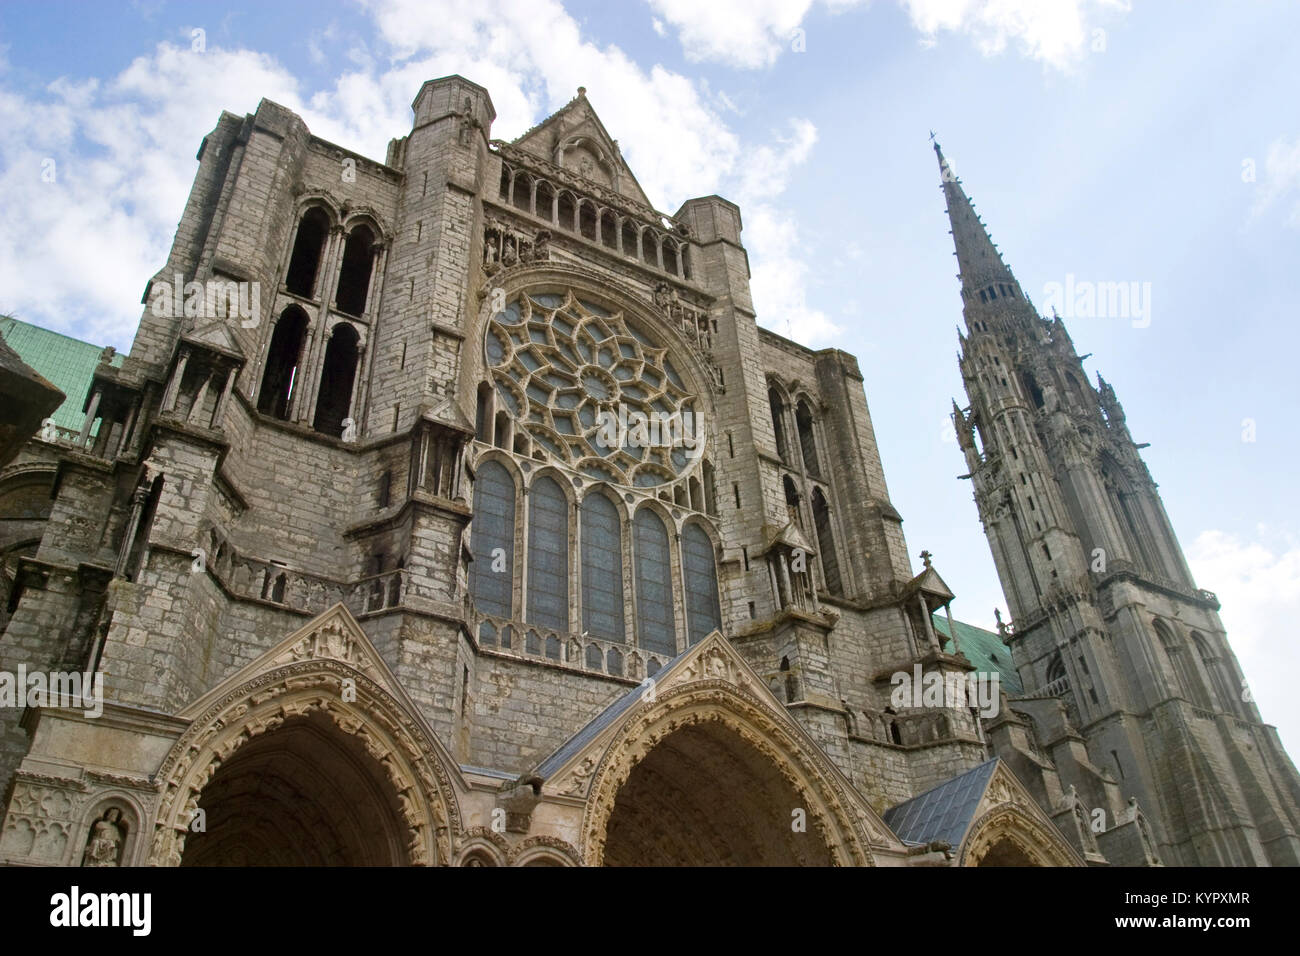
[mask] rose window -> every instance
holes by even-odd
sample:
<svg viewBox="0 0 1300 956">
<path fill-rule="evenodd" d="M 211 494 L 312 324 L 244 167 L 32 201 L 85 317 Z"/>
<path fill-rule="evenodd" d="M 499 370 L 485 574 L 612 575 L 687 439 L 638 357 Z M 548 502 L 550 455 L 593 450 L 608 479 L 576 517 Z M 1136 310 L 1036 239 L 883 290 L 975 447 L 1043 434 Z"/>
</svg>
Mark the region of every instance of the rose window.
<svg viewBox="0 0 1300 956">
<path fill-rule="evenodd" d="M 565 294 L 518 294 L 490 320 L 485 343 L 487 363 L 499 399 L 532 440 L 552 457 L 591 477 L 620 484 L 650 487 L 672 481 L 688 471 L 703 450 L 703 431 L 696 417 L 696 403 L 664 349 L 625 321 L 622 314 L 578 298 L 571 291 Z"/>
</svg>

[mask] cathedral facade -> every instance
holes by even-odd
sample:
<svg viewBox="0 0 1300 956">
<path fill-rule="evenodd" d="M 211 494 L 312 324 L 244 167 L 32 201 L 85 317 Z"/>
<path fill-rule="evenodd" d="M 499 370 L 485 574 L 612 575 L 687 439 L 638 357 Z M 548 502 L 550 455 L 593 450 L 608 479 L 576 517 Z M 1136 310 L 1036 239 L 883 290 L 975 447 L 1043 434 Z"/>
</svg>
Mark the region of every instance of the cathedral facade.
<svg viewBox="0 0 1300 956">
<path fill-rule="evenodd" d="M 87 376 L 76 429 L 47 422 L 0 470 L 5 591 L 0 673 L 87 678 L 72 695 L 17 698 L 0 712 L 0 863 L 96 865 L 1158 865 L 1163 862 L 1296 863 L 1296 770 L 1252 706 L 1227 700 L 1237 673 L 1208 593 L 1195 591 L 1111 393 L 1061 393 L 1069 337 L 1033 314 L 980 303 L 976 282 L 1013 282 L 962 259 L 972 409 L 954 414 L 1014 617 L 1003 636 L 1015 660 L 1017 693 L 1008 693 L 946 613 L 953 596 L 926 554 L 915 572 L 880 462 L 858 363 L 839 349 L 813 351 L 757 326 L 739 208 L 716 195 L 688 200 L 671 216 L 655 211 L 584 93 L 513 143 L 494 140 L 489 92 L 457 75 L 423 84 L 410 129 L 379 162 L 313 136 L 299 116 L 267 100 L 245 118 L 225 113 L 199 149 L 197 174 L 166 265 L 150 281 L 131 354 L 103 359 Z M 1058 509 L 1038 533 L 1024 529 L 995 435 L 1016 413 L 1037 489 L 1074 476 L 1051 436 L 1090 427 L 1092 462 L 1127 484 L 1113 494 L 1145 524 L 1093 527 L 1109 485 L 1069 498 L 1039 490 L 1034 510 Z M 999 348 L 1018 371 L 1007 395 L 979 390 L 981 364 Z M 960 256 L 967 239 L 960 187 L 945 183 Z M 1161 659 L 1156 615 L 1183 653 Z M 1077 565 L 1095 547 L 1109 549 L 1107 571 Z"/>
</svg>

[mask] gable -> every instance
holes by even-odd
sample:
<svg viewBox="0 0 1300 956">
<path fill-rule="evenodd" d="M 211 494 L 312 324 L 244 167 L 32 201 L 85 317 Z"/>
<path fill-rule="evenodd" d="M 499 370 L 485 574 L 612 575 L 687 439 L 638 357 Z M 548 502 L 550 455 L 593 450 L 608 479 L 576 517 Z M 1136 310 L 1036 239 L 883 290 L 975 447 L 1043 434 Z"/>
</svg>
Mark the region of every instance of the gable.
<svg viewBox="0 0 1300 956">
<path fill-rule="evenodd" d="M 578 95 L 561 109 L 510 143 L 513 147 L 537 158 L 560 167 L 570 173 L 645 206 L 654 208 L 623 158 L 617 142 L 612 138 L 586 98 L 585 89 L 580 87 Z"/>
</svg>

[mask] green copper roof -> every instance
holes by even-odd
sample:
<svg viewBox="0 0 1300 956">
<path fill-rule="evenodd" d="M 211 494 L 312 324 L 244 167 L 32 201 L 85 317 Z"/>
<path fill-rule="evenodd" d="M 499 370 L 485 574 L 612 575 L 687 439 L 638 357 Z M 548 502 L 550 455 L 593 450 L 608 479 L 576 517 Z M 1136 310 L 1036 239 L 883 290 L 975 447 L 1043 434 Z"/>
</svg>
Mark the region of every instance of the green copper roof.
<svg viewBox="0 0 1300 956">
<path fill-rule="evenodd" d="M 953 625 L 957 633 L 959 649 L 979 671 L 993 671 L 998 673 L 1001 686 L 1010 697 L 1020 696 L 1023 691 L 1020 679 L 1012 663 L 1010 649 L 1003 644 L 998 634 L 953 619 Z M 952 644 L 946 614 L 934 614 L 933 620 L 936 633 L 944 644 L 945 651 L 952 652 Z"/>
<path fill-rule="evenodd" d="M 84 420 L 83 408 L 87 392 L 102 352 L 102 347 L 8 317 L 0 317 L 0 335 L 25 363 L 65 393 L 66 399 L 52 415 L 58 426 L 78 432 Z M 121 367 L 123 356 L 117 353 L 111 363 L 116 367 Z"/>
</svg>

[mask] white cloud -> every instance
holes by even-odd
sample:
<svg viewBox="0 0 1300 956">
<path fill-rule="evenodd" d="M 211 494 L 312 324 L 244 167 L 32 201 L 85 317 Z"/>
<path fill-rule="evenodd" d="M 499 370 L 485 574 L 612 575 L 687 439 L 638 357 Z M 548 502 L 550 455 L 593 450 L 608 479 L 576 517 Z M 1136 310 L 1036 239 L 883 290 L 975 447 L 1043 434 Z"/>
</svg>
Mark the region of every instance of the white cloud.
<svg viewBox="0 0 1300 956">
<path fill-rule="evenodd" d="M 1292 534 L 1260 525 L 1253 540 L 1218 530 L 1207 530 L 1198 535 L 1186 553 L 1197 585 L 1214 590 L 1222 605 L 1221 615 L 1231 644 L 1264 720 L 1279 727 L 1279 731 L 1292 747 L 1300 746 L 1300 703 L 1295 692 L 1295 676 L 1300 673 L 1300 647 L 1292 637 L 1293 622 L 1300 616 L 1300 543 Z"/>
<path fill-rule="evenodd" d="M 1252 208 L 1252 217 L 1258 217 L 1277 205 L 1290 206 L 1286 211 L 1286 225 L 1300 228 L 1300 135 L 1293 142 L 1281 137 L 1271 144 L 1265 157 L 1262 171 L 1257 171 L 1259 190 Z"/>
<path fill-rule="evenodd" d="M 414 0 L 371 5 L 378 33 L 368 44 L 386 55 L 362 57 L 325 88 L 308 94 L 281 64 L 261 52 L 209 48 L 201 54 L 166 42 L 131 62 L 119 75 L 102 82 L 56 81 L 43 90 L 24 94 L 0 90 L 0 120 L 8 133 L 0 142 L 0 185 L 8 213 L 0 223 L 0 310 L 99 342 L 126 344 L 138 320 L 143 284 L 164 262 L 194 174 L 194 150 L 224 110 L 249 113 L 264 96 L 300 113 L 315 134 L 367 155 L 383 158 L 388 140 L 409 128 L 411 100 L 424 79 L 458 72 L 488 87 L 499 115 L 492 135 L 511 139 L 569 100 L 584 85 L 653 203 L 671 213 L 686 198 L 719 192 L 741 202 L 746 219 L 746 246 L 751 250 L 755 304 L 766 324 L 810 344 L 831 337 L 837 328 L 807 303 L 808 267 L 802 256 L 796 222 L 774 204 L 817 140 L 813 124 L 796 119 L 768 145 L 743 144 L 723 120 L 707 85 L 657 65 L 643 69 L 616 46 L 599 47 L 581 37 L 578 25 L 555 0 L 457 0 L 436 10 Z M 55 161 L 56 182 L 42 182 L 42 161 Z"/>
<path fill-rule="evenodd" d="M 751 281 L 751 290 L 760 323 L 806 345 L 825 344 L 841 331 L 822 310 L 811 307 L 808 303 L 810 269 L 802 254 L 798 227 L 793 217 L 779 208 L 774 201 L 785 189 L 794 170 L 808 159 L 816 142 L 817 132 L 815 125 L 807 119 L 794 119 L 788 123 L 788 132 L 777 134 L 775 142 L 749 151 L 738 177 L 735 196 L 745 218 L 745 244 L 754 254 L 755 264 Z"/>
<path fill-rule="evenodd" d="M 1014 41 L 1025 56 L 1066 71 L 1099 44 L 1104 51 L 1106 38 L 1101 22 L 1109 15 L 1125 13 L 1130 9 L 1130 0 L 900 0 L 915 28 L 921 32 L 923 46 L 934 46 L 940 33 L 945 31 L 969 35 L 985 57 L 1001 54 Z"/>
<path fill-rule="evenodd" d="M 986 57 L 1000 54 L 1014 41 L 1025 56 L 1067 71 L 1089 50 L 1107 41 L 1101 23 L 1108 15 L 1124 13 L 1130 9 L 1130 0 L 899 0 L 921 36 L 920 43 L 925 49 L 936 45 L 941 31 L 968 35 Z M 782 54 L 798 48 L 809 39 L 795 34 L 816 2 L 832 15 L 866 3 L 862 0 L 647 0 L 654 12 L 676 30 L 685 56 L 692 61 L 710 61 L 745 70 L 772 66 Z"/>
<path fill-rule="evenodd" d="M 0 91 L 0 124 L 7 132 L 0 140 L 0 194 L 5 196 L 6 215 L 0 219 L 0 311 L 99 341 L 126 342 L 141 313 L 140 298 L 146 281 L 163 264 L 192 181 L 196 146 L 215 124 L 222 108 L 252 109 L 263 94 L 295 104 L 296 81 L 267 57 L 244 51 L 232 53 L 211 48 L 200 54 L 165 43 L 148 56 L 139 57 L 110 82 L 58 80 L 34 96 Z"/>
<path fill-rule="evenodd" d="M 740 68 L 758 68 L 772 65 L 783 51 L 791 49 L 793 33 L 799 26 L 814 0 L 657 0 L 647 0 L 655 12 L 676 29 L 685 54 L 691 61 L 714 61 Z"/>
</svg>

